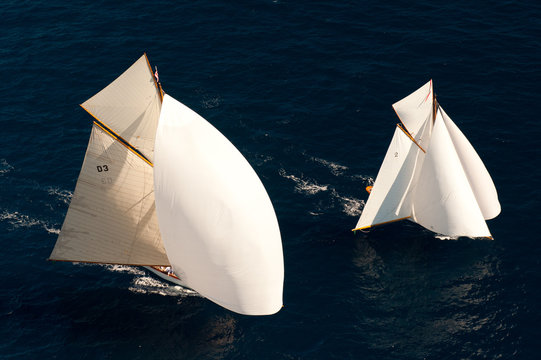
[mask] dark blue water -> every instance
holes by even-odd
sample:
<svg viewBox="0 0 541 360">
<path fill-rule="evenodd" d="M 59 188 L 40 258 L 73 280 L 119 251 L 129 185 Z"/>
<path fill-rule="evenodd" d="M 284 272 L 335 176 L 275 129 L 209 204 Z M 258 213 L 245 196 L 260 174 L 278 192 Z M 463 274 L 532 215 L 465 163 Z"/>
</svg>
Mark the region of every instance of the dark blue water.
<svg viewBox="0 0 541 360">
<path fill-rule="evenodd" d="M 10 359 L 530 359 L 538 358 L 541 290 L 539 238 L 541 167 L 540 154 L 541 8 L 538 2 L 414 1 L 263 1 L 118 2 L 4 1 L 0 4 L 0 131 L 0 357 Z M 249 317 L 230 313 L 205 299 L 175 291 L 138 268 L 47 262 L 74 189 L 93 121 L 78 105 L 110 82 L 146 51 L 159 70 L 164 90 L 204 116 L 239 148 L 261 177 L 274 204 L 281 227 L 285 262 L 284 308 L 274 317 Z M 503 210 L 499 217 L 488 222 L 494 241 L 464 239 L 443 241 L 413 223 L 397 223 L 366 234 L 351 234 L 368 194 L 363 189 L 375 178 L 397 121 L 391 105 L 432 78 L 441 104 L 474 145 L 493 177 Z"/>
</svg>

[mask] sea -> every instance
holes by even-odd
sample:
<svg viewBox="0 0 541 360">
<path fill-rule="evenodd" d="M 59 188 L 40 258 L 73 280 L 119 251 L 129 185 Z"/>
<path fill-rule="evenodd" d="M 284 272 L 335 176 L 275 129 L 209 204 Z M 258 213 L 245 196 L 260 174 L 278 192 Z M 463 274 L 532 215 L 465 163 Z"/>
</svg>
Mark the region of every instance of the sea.
<svg viewBox="0 0 541 360">
<path fill-rule="evenodd" d="M 0 359 L 540 359 L 540 275 L 541 145 L 541 3 L 537 1 L 424 0 L 414 1 L 300 1 L 279 0 L 233 1 L 113 1 L 3 0 L 0 5 L 0 272 Z M 284 307 L 276 315 L 256 317 L 235 314 L 194 293 L 166 283 L 138 267 L 48 261 L 72 197 L 94 119 L 78 105 L 106 86 L 146 52 L 166 92 L 202 115 L 239 149 L 260 177 L 272 201 L 280 226 L 285 264 Z M 500 216 L 487 222 L 494 240 L 441 237 L 411 222 L 399 222 L 364 233 L 352 233 L 367 199 L 366 186 L 373 184 L 398 120 L 391 105 L 432 79 L 439 102 L 477 150 L 496 185 L 502 209 Z"/>
</svg>

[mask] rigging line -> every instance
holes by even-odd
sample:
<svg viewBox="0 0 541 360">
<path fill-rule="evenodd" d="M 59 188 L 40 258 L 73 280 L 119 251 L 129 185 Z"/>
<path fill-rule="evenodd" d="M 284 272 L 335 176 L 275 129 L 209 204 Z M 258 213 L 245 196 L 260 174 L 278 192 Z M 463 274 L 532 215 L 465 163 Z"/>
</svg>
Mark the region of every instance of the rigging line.
<svg viewBox="0 0 541 360">
<path fill-rule="evenodd" d="M 126 140 L 119 135 L 102 122 L 93 114 L 81 104 L 80 106 L 86 111 L 95 119 L 94 123 L 103 130 L 116 140 L 117 140 L 129 150 L 139 157 L 148 164 L 153 167 L 153 163 L 143 154 Z"/>
<path fill-rule="evenodd" d="M 440 106 L 436 98 L 436 96 L 435 91 L 432 91 L 433 95 L 433 116 L 432 120 L 434 125 L 436 119 L 437 111 L 440 107 Z"/>
<path fill-rule="evenodd" d="M 401 129 L 410 140 L 416 145 L 425 153 L 427 152 L 417 143 L 417 142 L 411 135 L 403 126 L 403 124 L 399 123 L 398 122 L 397 127 Z"/>
<path fill-rule="evenodd" d="M 430 88 L 429 92 L 426 97 L 424 101 L 422 102 L 426 102 L 431 94 L 432 93 L 433 95 L 433 91 L 432 78 L 430 81 Z M 434 99 L 434 96 L 433 97 Z"/>
</svg>

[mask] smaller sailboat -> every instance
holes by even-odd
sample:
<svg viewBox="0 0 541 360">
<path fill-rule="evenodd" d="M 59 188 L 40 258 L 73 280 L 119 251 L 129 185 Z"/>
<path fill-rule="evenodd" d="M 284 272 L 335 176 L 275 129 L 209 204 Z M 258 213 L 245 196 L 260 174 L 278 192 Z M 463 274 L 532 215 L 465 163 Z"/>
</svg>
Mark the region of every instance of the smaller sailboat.
<svg viewBox="0 0 541 360">
<path fill-rule="evenodd" d="M 491 219 L 497 216 L 501 210 L 495 186 L 485 166 L 469 141 L 437 102 L 434 94 L 432 79 L 429 82 L 405 98 L 395 103 L 393 107 L 401 122 L 397 126 L 386 154 L 373 186 L 367 190 L 370 194 L 362 213 L 354 230 L 366 230 L 376 226 L 407 219 L 441 235 L 453 237 L 492 237 L 485 220 Z"/>
</svg>

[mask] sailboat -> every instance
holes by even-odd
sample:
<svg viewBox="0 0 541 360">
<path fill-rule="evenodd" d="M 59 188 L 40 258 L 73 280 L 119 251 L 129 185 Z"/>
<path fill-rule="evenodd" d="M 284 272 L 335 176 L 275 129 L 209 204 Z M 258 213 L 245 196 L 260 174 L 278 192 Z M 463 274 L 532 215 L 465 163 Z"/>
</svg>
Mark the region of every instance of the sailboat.
<svg viewBox="0 0 541 360">
<path fill-rule="evenodd" d="M 171 267 L 177 282 L 227 309 L 245 315 L 270 315 L 281 310 L 284 274 L 281 236 L 275 212 L 265 188 L 249 163 L 228 139 L 202 117 L 163 91 L 157 75 L 153 70 L 145 53 L 118 78 L 81 105 L 94 118 L 89 143 L 71 202 L 50 259 L 60 261 L 147 266 L 156 270 Z"/>
<path fill-rule="evenodd" d="M 450 237 L 493 238 L 485 221 L 496 217 L 501 210 L 496 189 L 488 171 L 473 147 L 461 131 L 438 103 L 434 94 L 432 79 L 414 92 L 393 105 L 394 110 L 400 119 L 373 186 L 366 189 L 370 194 L 362 213 L 354 230 L 368 230 L 376 226 L 406 219 L 416 223 L 437 234 Z"/>
</svg>

